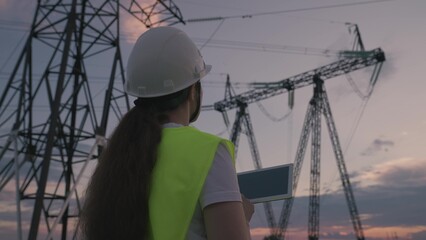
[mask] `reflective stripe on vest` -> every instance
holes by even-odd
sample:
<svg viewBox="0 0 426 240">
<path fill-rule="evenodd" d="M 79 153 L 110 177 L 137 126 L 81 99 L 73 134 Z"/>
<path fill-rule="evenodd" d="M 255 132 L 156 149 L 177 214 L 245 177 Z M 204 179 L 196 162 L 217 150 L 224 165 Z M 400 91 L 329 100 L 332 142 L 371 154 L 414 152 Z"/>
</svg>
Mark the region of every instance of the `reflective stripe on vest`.
<svg viewBox="0 0 426 240">
<path fill-rule="evenodd" d="M 201 192 L 219 144 L 222 143 L 227 147 L 234 161 L 234 145 L 229 141 L 207 133 L 202 132 L 192 127 L 180 127 L 178 128 L 164 128 L 162 134 L 162 139 L 158 149 L 158 157 L 153 171 L 149 203 L 150 225 L 150 240 L 176 240 L 185 239 L 193 215 Z"/>
</svg>

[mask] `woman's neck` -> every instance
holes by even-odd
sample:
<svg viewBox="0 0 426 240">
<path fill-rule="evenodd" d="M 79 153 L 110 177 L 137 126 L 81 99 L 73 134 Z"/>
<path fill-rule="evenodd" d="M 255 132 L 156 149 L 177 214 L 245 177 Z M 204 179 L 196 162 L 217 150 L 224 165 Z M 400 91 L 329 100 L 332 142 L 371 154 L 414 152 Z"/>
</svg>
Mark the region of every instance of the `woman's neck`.
<svg viewBox="0 0 426 240">
<path fill-rule="evenodd" d="M 180 124 L 186 126 L 190 125 L 189 124 L 190 108 L 188 102 L 189 101 L 186 101 L 177 108 L 171 111 L 167 112 L 168 120 L 168 122 Z"/>
</svg>

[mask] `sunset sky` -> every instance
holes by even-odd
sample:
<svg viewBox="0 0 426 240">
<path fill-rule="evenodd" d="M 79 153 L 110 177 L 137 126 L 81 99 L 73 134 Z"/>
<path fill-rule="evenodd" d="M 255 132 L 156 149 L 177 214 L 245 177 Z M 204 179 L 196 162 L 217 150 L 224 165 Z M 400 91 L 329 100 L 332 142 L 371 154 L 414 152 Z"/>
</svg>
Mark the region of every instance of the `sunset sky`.
<svg viewBox="0 0 426 240">
<path fill-rule="evenodd" d="M 262 1 L 222 0 L 175 0 L 185 20 L 215 17 L 225 17 L 223 21 L 190 22 L 175 26 L 188 33 L 200 48 L 207 64 L 213 65 L 212 72 L 203 80 L 204 104 L 210 104 L 223 99 L 226 75 L 229 75 L 237 93 L 249 90 L 247 83 L 256 82 L 274 82 L 337 61 L 337 56 L 313 55 L 313 50 L 347 50 L 351 48 L 353 37 L 348 30 L 347 23 L 358 24 L 366 50 L 382 48 L 386 56 L 386 61 L 370 99 L 361 99 L 344 75 L 328 80 L 325 84 L 361 219 L 366 239 L 404 239 L 421 240 L 426 239 L 426 156 L 425 152 L 426 118 L 426 84 L 424 73 L 426 66 L 426 0 L 412 0 L 367 1 L 359 0 L 266 0 Z M 265 167 L 293 162 L 309 100 L 312 95 L 312 85 L 296 90 L 294 108 L 286 119 L 278 122 L 272 121 L 263 113 L 257 104 L 250 104 L 249 109 L 262 162 Z M 355 239 L 334 156 L 327 129 L 323 118 L 321 160 L 321 210 L 320 225 L 321 239 Z M 34 14 L 35 1 L 24 1 L 0 0 L 0 93 L 23 45 L 23 39 L 28 31 Z M 310 143 L 306 153 L 288 229 L 289 239 L 307 239 L 310 151 Z M 0 194 L 0 239 L 16 239 L 16 212 L 14 183 L 12 181 Z M 144 29 L 138 21 L 123 12 L 121 47 L 126 64 L 132 44 Z M 228 137 L 228 131 L 219 112 L 203 112 L 195 126 L 206 131 Z M 287 93 L 261 102 L 269 114 L 278 118 L 289 113 Z M 261 239 L 269 233 L 262 205 L 257 207 L 251 223 L 253 239 Z M 246 137 L 241 135 L 237 161 L 237 171 L 252 170 L 253 166 Z M 370 78 L 371 68 L 349 74 L 362 93 L 366 93 Z M 275 217 L 279 218 L 282 202 L 273 202 Z M 29 216 L 31 212 L 31 206 L 23 205 L 23 211 Z M 229 116 L 232 123 L 236 111 L 229 111 Z M 89 170 L 85 175 L 86 179 L 91 176 Z M 103 70 L 100 62 L 96 67 Z M 0 129 L 3 134 L 8 129 Z"/>
</svg>

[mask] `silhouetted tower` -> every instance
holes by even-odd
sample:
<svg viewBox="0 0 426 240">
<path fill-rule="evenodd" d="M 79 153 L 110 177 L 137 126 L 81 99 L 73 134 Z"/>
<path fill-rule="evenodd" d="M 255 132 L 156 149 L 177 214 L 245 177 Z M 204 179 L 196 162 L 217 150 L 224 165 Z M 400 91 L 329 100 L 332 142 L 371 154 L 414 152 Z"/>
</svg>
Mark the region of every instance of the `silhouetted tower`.
<svg viewBox="0 0 426 240">
<path fill-rule="evenodd" d="M 368 51 L 363 50 L 345 51 L 341 52 L 342 58 L 337 61 L 277 82 L 252 83 L 253 89 L 240 94 L 225 94 L 225 99 L 217 102 L 212 105 L 202 107 L 206 110 L 214 109 L 220 112 L 225 116 L 227 111 L 233 109 L 237 110 L 231 134 L 231 140 L 237 145 L 240 132 L 244 129 L 248 139 L 254 162 L 256 168 L 261 167 L 259 154 L 254 137 L 253 129 L 247 109 L 248 105 L 286 92 L 291 92 L 299 88 L 314 85 L 314 93 L 312 99 L 310 100 L 296 154 L 293 169 L 293 197 L 295 194 L 308 142 L 311 132 L 311 159 L 308 238 L 314 240 L 319 239 L 320 175 L 321 118 L 321 114 L 325 117 L 335 156 L 354 231 L 357 240 L 365 240 L 360 219 L 345 163 L 334 121 L 332 117 L 331 111 L 324 85 L 325 80 L 349 73 L 370 66 L 375 66 L 370 80 L 371 88 L 376 82 L 382 65 L 385 60 L 385 55 L 381 48 Z M 264 239 L 282 239 L 286 231 L 291 213 L 294 198 L 284 200 L 279 220 L 276 225 L 273 214 L 268 211 L 267 205 L 265 209 L 269 226 L 277 226 L 271 229 L 272 234 Z"/>
<path fill-rule="evenodd" d="M 22 239 L 21 221 L 26 221 L 30 226 L 27 239 L 58 238 L 64 239 L 76 237 L 75 222 L 80 210 L 80 197 L 76 187 L 89 160 L 96 159 L 102 148 L 107 132 L 110 128 L 108 124 L 112 118 L 118 119 L 130 108 L 129 99 L 123 91 L 125 76 L 120 47 L 120 8 L 134 16 L 146 27 L 184 23 L 180 11 L 172 1 L 162 0 L 152 1 L 152 4 L 140 3 L 136 0 L 121 1 L 117 0 L 60 0 L 54 1 L 38 0 L 29 36 L 0 98 L 0 129 L 11 129 L 10 134 L 0 135 L 0 192 L 15 176 L 17 192 L 18 239 Z M 32 216 L 21 215 L 20 204 L 24 201 L 33 207 Z M 61 227 L 55 231 L 57 225 Z"/>
</svg>

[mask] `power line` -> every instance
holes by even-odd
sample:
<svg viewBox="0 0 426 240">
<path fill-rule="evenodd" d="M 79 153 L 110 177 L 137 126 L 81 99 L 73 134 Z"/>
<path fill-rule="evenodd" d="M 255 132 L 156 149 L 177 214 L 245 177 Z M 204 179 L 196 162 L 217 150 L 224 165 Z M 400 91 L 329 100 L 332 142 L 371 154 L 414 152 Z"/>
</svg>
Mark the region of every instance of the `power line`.
<svg viewBox="0 0 426 240">
<path fill-rule="evenodd" d="M 101 84 L 106 83 L 108 83 L 109 79 L 109 76 L 88 76 L 88 81 L 90 84 L 95 83 Z M 11 75 L 11 73 L 9 72 L 4 72 L 0 71 L 0 78 L 4 76 L 7 77 Z M 43 75 L 39 73 L 33 73 L 32 76 L 35 77 L 39 78 L 43 77 Z M 118 76 L 115 78 L 119 77 L 121 76 Z M 94 79 L 96 80 L 93 80 Z"/>
<path fill-rule="evenodd" d="M 252 51 L 259 52 L 280 53 L 289 54 L 308 55 L 317 56 L 332 57 L 341 56 L 341 50 L 327 49 L 315 48 L 311 47 L 295 46 L 276 44 L 271 44 L 255 42 L 250 42 L 229 40 L 217 39 L 212 39 L 221 26 L 221 23 L 209 38 L 192 38 L 193 41 L 202 48 L 206 47 L 213 48 L 226 49 L 233 50 Z M 130 35 L 124 35 L 120 38 L 132 41 L 137 39 Z"/>
<path fill-rule="evenodd" d="M 204 43 L 200 48 L 201 51 L 206 45 L 207 45 L 217 32 L 220 28 L 222 25 L 224 21 L 225 20 L 222 20 L 210 36 Z"/>
<path fill-rule="evenodd" d="M 350 74 L 349 73 L 345 75 L 345 76 L 353 91 L 357 94 L 360 99 L 364 100 L 370 97 L 372 93 L 373 89 L 373 85 L 371 83 L 369 86 L 366 93 L 363 93 L 352 78 Z"/>
<path fill-rule="evenodd" d="M 256 102 L 256 103 L 258 107 L 265 116 L 269 119 L 274 122 L 280 122 L 288 118 L 292 112 L 291 109 L 286 113 L 282 116 L 278 117 L 274 116 L 269 112 L 266 109 L 260 102 Z"/>
<path fill-rule="evenodd" d="M 21 44 L 24 39 L 25 39 L 26 35 L 23 35 L 19 41 L 17 43 L 9 55 L 5 60 L 5 61 L 0 68 L 0 74 L 3 74 L 3 71 L 6 66 L 8 62 L 12 57 L 15 53 L 17 49 Z"/>
<path fill-rule="evenodd" d="M 341 53 L 339 50 L 321 49 L 317 48 L 297 46 L 293 46 L 274 44 L 268 44 L 264 43 L 252 42 L 235 41 L 227 40 L 213 39 L 214 36 L 223 24 L 224 20 L 219 24 L 209 38 L 193 38 L 194 42 L 201 44 L 200 50 L 205 47 L 214 48 L 234 50 L 247 51 L 290 54 L 307 55 L 319 56 L 332 57 L 337 56 Z M 18 25 L 23 26 L 23 25 L 28 26 L 29 24 L 23 22 L 11 21 L 0 20 L 0 29 L 2 29 L 1 25 L 16 26 L 12 28 L 7 28 L 7 30 L 13 30 L 17 31 L 28 32 L 28 29 L 16 28 Z M 128 32 L 122 32 L 121 39 L 132 41 L 137 39 Z"/>
<path fill-rule="evenodd" d="M 238 8 L 234 6 L 227 6 L 215 4 L 207 4 L 203 2 L 197 1 L 193 1 L 179 0 L 174 2 L 182 2 L 186 3 L 190 5 L 195 5 L 207 7 L 212 8 L 222 9 L 231 10 L 235 10 L 243 12 L 247 12 L 249 10 L 245 9 L 242 9 L 238 7 Z M 181 3 L 177 4 L 180 5 L 180 4 Z"/>
<path fill-rule="evenodd" d="M 255 13 L 240 15 L 236 15 L 221 17 L 222 16 L 217 17 L 199 18 L 189 19 L 185 21 L 189 23 L 198 22 L 214 21 L 239 18 L 245 19 L 246 18 L 251 18 L 259 16 L 270 15 L 274 15 L 293 12 L 311 11 L 314 10 L 326 9 L 344 7 L 360 5 L 371 4 L 382 2 L 386 2 L 393 1 L 395 0 L 375 0 L 373 1 L 366 1 L 353 3 L 339 4 L 330 5 L 314 7 L 301 8 L 297 9 L 282 10 L 276 11 L 263 12 Z"/>
<path fill-rule="evenodd" d="M 5 30 L 12 31 L 16 31 L 29 32 L 31 24 L 26 22 L 16 21 L 7 20 L 3 19 L 0 19 L 0 29 Z"/>
<path fill-rule="evenodd" d="M 31 25 L 27 22 L 19 21 L 13 21 L 4 19 L 0 19 L 0 23 L 8 25 L 20 25 L 25 27 L 29 27 Z"/>
<path fill-rule="evenodd" d="M 0 30 L 14 31 L 21 32 L 28 32 L 28 30 L 26 27 L 25 29 L 21 28 L 7 27 L 1 27 L 0 25 Z"/>
<path fill-rule="evenodd" d="M 297 54 L 308 55 L 314 55 L 321 56 L 332 57 L 341 56 L 341 50 L 325 49 L 315 48 L 311 47 L 295 46 L 276 44 L 271 44 L 254 42 L 238 41 L 229 40 L 213 39 L 209 39 L 207 47 L 238 50 L 253 51 L 269 52 L 280 53 Z M 193 38 L 194 42 L 198 43 L 202 42 L 206 42 L 207 40 L 203 38 Z"/>
<path fill-rule="evenodd" d="M 364 113 L 370 98 L 371 94 L 367 94 L 366 98 L 361 99 L 363 100 L 357 114 L 356 118 L 354 122 L 348 139 L 344 150 L 343 155 L 347 156 L 346 155 L 348 150 L 351 144 L 355 134 L 363 117 Z M 339 180 L 335 177 L 338 173 L 338 171 L 335 171 L 326 185 L 329 186 L 336 180 Z"/>
<path fill-rule="evenodd" d="M 233 50 L 248 51 L 275 53 L 293 54 L 302 55 L 307 55 L 320 56 L 331 57 L 340 55 L 338 50 L 318 49 L 319 48 L 289 46 L 274 44 L 269 44 L 252 42 L 248 42 L 212 39 L 221 26 L 223 22 L 219 25 L 210 37 L 206 39 L 200 38 L 193 38 L 194 42 L 201 44 L 201 49 L 205 47 L 214 48 Z M 136 41 L 136 38 L 131 36 L 130 33 L 122 32 L 129 35 L 123 35 L 119 37 L 122 39 L 132 41 Z M 17 28 L 6 28 L 9 30 L 19 31 L 24 32 L 28 32 L 28 30 Z M 3 29 L 0 24 L 0 29 Z"/>
</svg>

